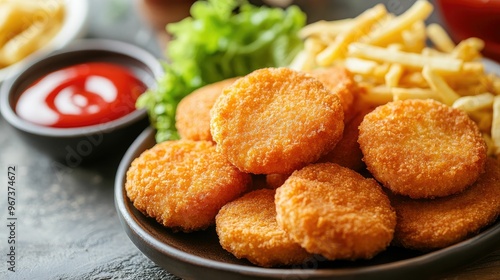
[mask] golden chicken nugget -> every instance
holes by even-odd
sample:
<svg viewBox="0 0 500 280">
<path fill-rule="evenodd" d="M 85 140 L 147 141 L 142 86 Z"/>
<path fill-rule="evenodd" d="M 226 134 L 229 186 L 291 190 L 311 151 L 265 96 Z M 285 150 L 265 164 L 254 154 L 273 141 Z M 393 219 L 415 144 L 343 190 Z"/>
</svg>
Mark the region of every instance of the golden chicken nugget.
<svg viewBox="0 0 500 280">
<path fill-rule="evenodd" d="M 318 80 L 307 75 L 287 68 L 263 68 L 255 71 L 239 79 L 224 90 L 211 111 L 211 132 L 219 150 L 232 163 L 244 172 L 259 174 L 280 173 L 289 173 L 312 162 L 333 149 L 342 136 L 343 128 L 343 110 L 338 96 L 329 92 Z"/>
<path fill-rule="evenodd" d="M 265 179 L 266 181 L 267 187 L 272 189 L 276 189 L 282 185 L 290 175 L 291 174 L 282 174 L 274 173 L 272 174 L 267 174 Z"/>
<path fill-rule="evenodd" d="M 479 176 L 483 171 L 487 153 L 486 145 L 476 124 L 462 111 L 452 108 L 433 100 L 405 100 L 391 102 L 378 107 L 370 113 L 366 115 L 360 126 L 358 142 L 363 153 L 363 159 L 368 169 L 378 181 L 395 193 L 409 196 L 413 198 L 430 198 L 446 196 L 462 191 L 476 181 Z"/>
<path fill-rule="evenodd" d="M 329 162 L 336 163 L 340 165 L 351 169 L 358 172 L 362 171 L 365 167 L 363 160 L 362 162 L 363 155 L 359 146 L 358 140 L 359 132 L 359 126 L 362 121 L 364 117 L 370 110 L 366 110 L 357 113 L 352 119 L 345 124 L 343 135 L 342 139 L 339 141 L 333 150 L 321 158 L 320 158 L 319 162 Z"/>
<path fill-rule="evenodd" d="M 200 140 L 205 140 L 212 141 L 212 137 L 210 131 L 210 111 L 219 95 L 221 94 L 223 89 L 234 82 L 237 78 L 231 78 L 222 81 L 207 85 L 194 91 L 182 99 L 178 105 L 176 111 L 176 123 L 175 125 L 181 138 L 199 141 Z"/>
<path fill-rule="evenodd" d="M 277 225 L 274 198 L 275 191 L 268 189 L 262 189 L 248 193 L 224 206 L 219 212 L 216 217 L 216 231 L 218 235 L 221 246 L 238 258 L 245 258 L 254 264 L 264 267 L 270 267 L 299 264 L 305 262 L 311 255 L 308 253 L 295 242 Z"/>
<path fill-rule="evenodd" d="M 431 199 L 411 199 L 407 197 L 396 195 L 390 195 L 391 202 L 397 213 L 397 224 L 394 239 L 394 244 L 412 249 L 427 251 L 442 248 L 459 242 L 479 232 L 479 230 L 494 222 L 500 214 L 500 163 L 495 159 L 487 158 L 485 171 L 474 184 L 461 193 L 441 198 Z"/>
<path fill-rule="evenodd" d="M 330 260 L 341 259 L 353 260 L 358 259 L 368 259 L 385 250 L 392 240 L 396 222 L 396 214 L 391 206 L 387 195 L 382 191 L 382 187 L 373 179 L 367 179 L 354 171 L 333 163 L 319 163 L 309 165 L 293 173 L 276 192 L 275 199 L 278 225 L 284 229 L 291 237 L 310 253 L 319 254 Z"/>
<path fill-rule="evenodd" d="M 163 142 L 144 152 L 133 161 L 127 172 L 125 188 L 128 196 L 136 208 L 146 215 L 154 218 L 160 223 L 176 231 L 188 232 L 205 229 L 215 223 L 215 216 L 223 205 L 236 198 L 246 190 L 251 180 L 250 175 L 241 172 L 216 151 L 214 144 L 208 141 L 177 140 Z"/>
<path fill-rule="evenodd" d="M 357 91 L 357 85 L 352 74 L 346 68 L 337 66 L 336 67 L 322 68 L 317 68 L 308 73 L 312 76 L 317 79 L 332 93 L 338 95 L 343 108 L 345 120 L 350 120 L 352 114 L 353 108 L 352 108 L 355 98 Z"/>
</svg>

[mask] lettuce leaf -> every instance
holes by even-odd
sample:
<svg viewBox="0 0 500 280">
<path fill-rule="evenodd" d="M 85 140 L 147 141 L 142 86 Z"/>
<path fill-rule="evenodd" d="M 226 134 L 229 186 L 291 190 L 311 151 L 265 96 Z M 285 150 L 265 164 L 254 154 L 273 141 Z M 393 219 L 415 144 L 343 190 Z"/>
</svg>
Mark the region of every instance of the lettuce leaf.
<svg viewBox="0 0 500 280">
<path fill-rule="evenodd" d="M 255 6 L 245 1 L 239 0 L 209 0 L 195 2 L 190 9 L 191 16 L 179 22 L 168 24 L 166 28 L 173 38 L 169 43 L 165 54 L 170 61 L 164 63 L 165 74 L 157 80 L 156 87 L 150 89 L 138 98 L 136 105 L 139 108 L 146 108 L 152 125 L 156 130 L 156 141 L 160 142 L 179 138 L 175 125 L 175 114 L 176 108 L 181 99 L 196 89 L 205 85 L 233 77 L 245 75 L 259 68 L 287 66 L 304 45 L 298 35 L 298 31 L 305 25 L 306 16 L 297 6 L 291 6 L 285 9 L 262 6 Z"/>
</svg>

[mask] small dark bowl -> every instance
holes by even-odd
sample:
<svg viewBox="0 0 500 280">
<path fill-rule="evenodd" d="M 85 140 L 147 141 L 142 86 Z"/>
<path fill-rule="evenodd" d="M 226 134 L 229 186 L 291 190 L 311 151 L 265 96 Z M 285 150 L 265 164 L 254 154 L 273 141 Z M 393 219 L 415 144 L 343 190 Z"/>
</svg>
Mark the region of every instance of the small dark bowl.
<svg viewBox="0 0 500 280">
<path fill-rule="evenodd" d="M 77 41 L 65 48 L 31 62 L 17 74 L 4 81 L 0 89 L 0 111 L 5 119 L 21 136 L 29 144 L 36 147 L 56 160 L 72 167 L 119 152 L 124 152 L 133 141 L 149 124 L 146 110 L 136 110 L 120 118 L 102 124 L 72 128 L 55 128 L 34 124 L 19 117 L 15 112 L 15 104 L 21 93 L 36 80 L 49 73 L 64 67 L 80 63 L 96 61 L 117 63 L 130 69 L 148 88 L 154 86 L 155 79 L 164 73 L 160 62 L 153 56 L 141 48 L 122 42 L 97 39 L 88 39 Z"/>
</svg>

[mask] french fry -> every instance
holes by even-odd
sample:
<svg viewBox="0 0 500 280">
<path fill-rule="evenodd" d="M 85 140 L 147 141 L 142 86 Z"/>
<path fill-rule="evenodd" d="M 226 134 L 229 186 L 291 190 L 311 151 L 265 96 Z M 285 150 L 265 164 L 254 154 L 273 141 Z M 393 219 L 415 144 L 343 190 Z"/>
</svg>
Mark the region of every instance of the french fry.
<svg viewBox="0 0 500 280">
<path fill-rule="evenodd" d="M 0 3 L 0 48 L 8 41 L 13 37 L 21 32 L 26 28 L 26 22 L 32 21 L 32 15 L 29 10 L 25 9 L 14 3 L 7 2 L 3 3 Z"/>
<path fill-rule="evenodd" d="M 48 30 L 50 26 L 46 23 L 41 22 L 32 25 L 22 32 L 10 40 L 4 45 L 3 50 L 4 58 L 7 64 L 11 64 L 15 63 L 19 61 L 40 47 L 40 39 L 43 39 L 43 34 Z"/>
<path fill-rule="evenodd" d="M 378 63 L 374 62 L 374 61 L 361 59 L 352 57 L 348 57 L 350 58 L 346 58 L 344 62 L 344 66 L 350 71 L 354 73 L 366 75 L 373 73 L 374 69 L 377 67 Z"/>
<path fill-rule="evenodd" d="M 317 59 L 318 65 L 323 66 L 329 65 L 336 59 L 342 56 L 345 52 L 348 44 L 361 38 L 375 22 L 388 13 L 383 4 L 379 4 L 367 10 L 352 21 L 351 25 L 342 32 L 336 36 L 334 42 L 331 44 L 324 50 L 318 54 Z"/>
<path fill-rule="evenodd" d="M 385 76 L 385 83 L 387 87 L 394 87 L 398 86 L 399 82 L 400 79 L 404 71 L 404 69 L 401 65 L 401 64 L 396 63 L 391 65 L 386 75 Z"/>
<path fill-rule="evenodd" d="M 400 85 L 403 86 L 408 87 L 412 87 L 429 88 L 429 86 L 427 82 L 424 78 L 421 72 L 422 71 L 407 71 L 407 73 L 401 77 L 400 81 Z"/>
<path fill-rule="evenodd" d="M 469 117 L 474 121 L 476 122 L 480 131 L 484 133 L 489 133 L 491 130 L 492 123 L 493 119 L 493 115 L 491 110 L 483 110 L 479 111 L 476 111 L 468 112 Z"/>
<path fill-rule="evenodd" d="M 476 38 L 469 38 L 460 42 L 451 53 L 452 56 L 456 58 L 461 59 L 465 61 L 471 61 L 473 60 L 481 57 L 480 51 L 484 48 L 484 43 L 485 42 L 480 39 Z"/>
<path fill-rule="evenodd" d="M 423 76 L 433 90 L 438 93 L 443 103 L 444 103 L 450 106 L 460 97 L 446 82 L 443 78 L 436 74 L 434 70 L 429 66 L 425 66 L 422 71 Z"/>
<path fill-rule="evenodd" d="M 313 53 L 303 50 L 296 55 L 291 63 L 290 62 L 289 68 L 299 71 L 308 71 L 314 68 L 315 66 L 315 56 Z"/>
<path fill-rule="evenodd" d="M 364 88 L 365 89 L 364 93 L 359 95 L 360 100 L 364 103 L 372 105 L 380 105 L 393 101 L 393 96 L 391 90 L 391 89 L 385 86 L 377 86 L 373 87 L 369 86 Z"/>
<path fill-rule="evenodd" d="M 448 53 L 452 52 L 455 48 L 455 44 L 444 29 L 443 29 L 441 25 L 434 23 L 427 25 L 427 35 L 436 48 L 441 51 Z"/>
<path fill-rule="evenodd" d="M 389 23 L 373 31 L 372 33 L 368 34 L 365 43 L 380 46 L 385 46 L 392 42 L 394 38 L 404 30 L 408 30 L 415 22 L 424 20 L 430 15 L 433 10 L 433 6 L 428 1 L 424 0 L 417 0 L 410 8 L 401 15 L 388 22 Z"/>
<path fill-rule="evenodd" d="M 408 30 L 404 30 L 401 35 L 405 46 L 405 50 L 409 52 L 414 52 L 418 53 L 422 51 L 425 47 L 425 37 L 426 39 L 425 25 L 423 21 L 418 21 L 413 24 L 412 28 Z"/>
<path fill-rule="evenodd" d="M 395 88 L 391 88 L 392 95 L 394 100 L 420 99 L 431 99 L 438 100 L 439 102 L 440 98 L 439 95 L 434 91 L 429 89 L 415 88 L 403 88 L 393 87 Z"/>
<path fill-rule="evenodd" d="M 300 30 L 299 35 L 301 38 L 305 38 L 324 35 L 322 34 L 327 34 L 331 36 L 335 36 L 349 28 L 352 24 L 352 19 L 350 18 L 334 21 L 329 21 L 321 20 L 306 26 Z"/>
<path fill-rule="evenodd" d="M 353 43 L 349 45 L 348 50 L 349 55 L 362 58 L 369 59 L 381 62 L 398 63 L 410 67 L 422 69 L 426 66 L 430 67 L 436 71 L 453 73 L 457 73 L 461 70 L 463 62 L 462 60 L 449 57 L 425 56 L 416 53 L 412 53 L 390 50 L 381 47 L 360 43 Z"/>
<path fill-rule="evenodd" d="M 467 112 L 472 112 L 481 110 L 492 107 L 494 99 L 494 95 L 490 93 L 484 93 L 479 95 L 471 96 L 464 96 L 457 99 L 452 105 L 453 108 L 457 108 L 463 110 Z"/>
<path fill-rule="evenodd" d="M 304 45 L 304 50 L 300 51 L 298 55 L 294 58 L 289 67 L 295 70 L 301 71 L 307 71 L 312 69 L 316 66 L 315 62 L 316 56 L 319 52 L 325 48 L 325 45 L 319 39 L 314 37 L 310 37 L 305 40 Z"/>
<path fill-rule="evenodd" d="M 43 47 L 50 41 L 60 29 L 64 15 L 64 9 L 62 1 L 58 0 L 51 1 L 33 0 L 3 0 L 0 4 L 0 68 L 4 67 L 17 62 L 39 49 Z"/>
</svg>

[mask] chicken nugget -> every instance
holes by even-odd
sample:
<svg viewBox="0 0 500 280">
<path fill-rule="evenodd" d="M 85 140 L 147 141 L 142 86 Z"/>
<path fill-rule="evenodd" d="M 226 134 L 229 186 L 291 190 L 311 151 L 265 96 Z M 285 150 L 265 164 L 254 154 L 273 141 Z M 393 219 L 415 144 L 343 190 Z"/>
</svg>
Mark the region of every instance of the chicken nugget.
<svg viewBox="0 0 500 280">
<path fill-rule="evenodd" d="M 264 267 L 269 267 L 300 264 L 307 260 L 311 255 L 290 238 L 282 229 L 278 227 L 276 220 L 276 212 L 274 200 L 275 191 L 268 189 L 261 189 L 249 193 L 225 205 L 219 212 L 216 217 L 216 230 L 222 247 L 238 258 L 245 258 L 254 264 Z"/>
<path fill-rule="evenodd" d="M 284 229 L 291 237 L 310 253 L 319 254 L 330 260 L 341 259 L 353 260 L 358 259 L 369 259 L 385 249 L 391 242 L 396 224 L 396 214 L 390 204 L 388 197 L 383 191 L 381 186 L 373 179 L 368 179 L 349 169 L 333 163 L 318 163 L 309 165 L 293 173 L 282 186 L 276 190 L 275 199 L 278 225 Z"/>
<path fill-rule="evenodd" d="M 462 191 L 468 186 L 475 182 L 484 169 L 487 152 L 486 144 L 476 124 L 462 111 L 455 109 L 433 100 L 404 100 L 391 102 L 378 107 L 370 113 L 366 115 L 360 126 L 358 142 L 363 153 L 363 159 L 372 175 L 387 188 L 396 193 L 409 196 L 413 198 L 425 198 L 442 197 Z"/>
<path fill-rule="evenodd" d="M 351 119 L 353 111 L 352 107 L 356 96 L 357 90 L 357 85 L 354 79 L 352 74 L 346 68 L 337 66 L 336 67 L 322 68 L 317 68 L 308 73 L 312 76 L 317 79 L 332 93 L 338 95 L 343 108 L 344 114 L 344 118 L 346 121 Z"/>
<path fill-rule="evenodd" d="M 500 214 L 500 163 L 495 159 L 487 158 L 485 171 L 473 185 L 461 193 L 441 198 L 431 199 L 412 199 L 398 195 L 390 195 L 391 202 L 397 213 L 397 224 L 394 239 L 394 244 L 407 248 L 426 251 L 446 247 L 464 240 L 495 221 Z"/>
<path fill-rule="evenodd" d="M 215 216 L 223 205 L 239 196 L 244 192 L 251 181 L 249 174 L 243 173 L 227 161 L 221 154 L 217 152 L 213 143 L 208 141 L 177 140 L 163 142 L 144 152 L 133 161 L 127 172 L 125 188 L 128 196 L 136 208 L 146 215 L 154 218 L 160 223 L 176 231 L 188 232 L 205 229 L 215 223 Z"/>
<path fill-rule="evenodd" d="M 212 141 L 212 137 L 210 131 L 210 111 L 219 95 L 225 87 L 233 83 L 238 78 L 231 78 L 222 81 L 207 85 L 196 90 L 182 99 L 178 105 L 176 111 L 176 123 L 175 125 L 181 138 L 199 141 L 204 140 Z"/>
<path fill-rule="evenodd" d="M 350 121 L 348 121 L 345 125 L 342 139 L 339 141 L 333 150 L 321 158 L 320 158 L 319 162 L 329 162 L 336 163 L 340 165 L 351 169 L 358 172 L 362 171 L 365 167 L 363 160 L 362 162 L 363 155 L 359 146 L 358 140 L 359 132 L 359 126 L 362 121 L 364 117 L 370 110 L 359 111 Z"/>
<path fill-rule="evenodd" d="M 267 174 L 265 180 L 268 188 L 275 189 L 276 189 L 282 185 L 291 174 L 282 174 L 274 173 L 272 174 Z"/>
<path fill-rule="evenodd" d="M 319 159 L 320 157 L 333 149 L 342 136 L 343 128 L 343 110 L 338 95 L 331 94 L 318 80 L 307 75 L 287 68 L 263 68 L 255 71 L 239 79 L 224 90 L 211 111 L 211 132 L 219 150 L 232 163 L 244 172 L 260 174 L 281 173 L 289 173 Z"/>
</svg>

